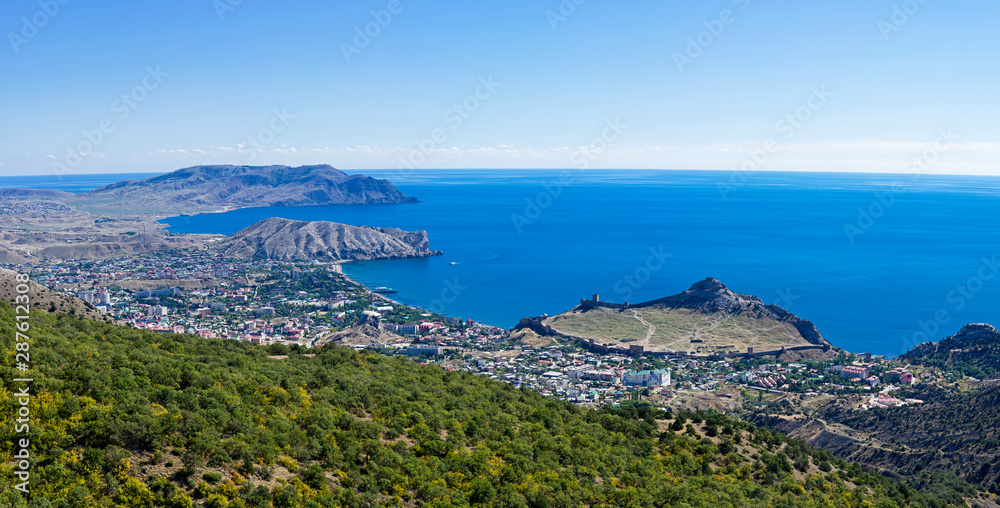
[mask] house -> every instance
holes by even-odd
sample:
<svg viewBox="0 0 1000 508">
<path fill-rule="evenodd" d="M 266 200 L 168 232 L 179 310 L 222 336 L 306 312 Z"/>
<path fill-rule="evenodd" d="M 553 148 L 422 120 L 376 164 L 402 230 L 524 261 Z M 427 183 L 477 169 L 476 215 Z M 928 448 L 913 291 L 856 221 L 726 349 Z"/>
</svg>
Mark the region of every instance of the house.
<svg viewBox="0 0 1000 508">
<path fill-rule="evenodd" d="M 622 378 L 623 384 L 627 386 L 661 386 L 670 384 L 670 369 L 660 369 L 658 370 L 627 371 Z"/>
<path fill-rule="evenodd" d="M 418 328 L 417 324 L 409 323 L 411 324 L 385 324 L 386 328 L 396 333 L 413 335 L 417 334 Z"/>
<path fill-rule="evenodd" d="M 843 378 L 850 379 L 860 378 L 861 379 L 868 377 L 869 371 L 866 367 L 855 366 L 851 366 L 845 366 L 841 371 L 841 375 Z"/>
</svg>

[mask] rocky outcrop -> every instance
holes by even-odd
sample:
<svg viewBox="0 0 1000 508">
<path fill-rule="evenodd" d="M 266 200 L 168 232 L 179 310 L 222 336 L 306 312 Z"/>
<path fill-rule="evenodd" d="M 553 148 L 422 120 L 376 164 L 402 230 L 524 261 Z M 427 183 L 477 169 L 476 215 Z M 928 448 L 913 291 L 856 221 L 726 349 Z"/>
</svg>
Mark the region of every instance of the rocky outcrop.
<svg viewBox="0 0 1000 508">
<path fill-rule="evenodd" d="M 229 256 L 259 259 L 290 260 L 364 260 L 409 258 L 441 255 L 440 251 L 430 249 L 426 231 L 412 232 L 394 228 L 359 227 L 324 221 L 297 221 L 280 218 L 270 218 L 252 225 L 219 242 L 214 248 Z"/>
<path fill-rule="evenodd" d="M 379 317 L 366 314 L 358 324 L 344 330 L 327 335 L 316 342 L 316 346 L 331 344 L 346 346 L 362 345 L 366 346 L 393 343 L 402 337 L 386 330 Z"/>
<path fill-rule="evenodd" d="M 518 325 L 510 329 L 510 331 L 530 330 L 541 336 L 555 335 L 555 332 L 545 322 L 548 318 L 547 314 L 542 316 L 521 318 Z"/>
<path fill-rule="evenodd" d="M 978 369 L 978 376 L 996 377 L 1000 370 L 1000 332 L 994 326 L 984 323 L 974 323 L 963 326 L 957 333 L 938 342 L 928 342 L 920 344 L 901 357 L 915 363 L 932 363 L 947 368 L 957 367 L 968 371 L 972 368 Z"/>
<path fill-rule="evenodd" d="M 707 314 L 722 313 L 729 315 L 737 315 L 759 319 L 764 318 L 788 323 L 795 327 L 808 343 L 830 347 L 833 346 L 822 337 L 819 331 L 812 322 L 800 318 L 779 306 L 765 303 L 757 296 L 736 293 L 730 290 L 721 282 L 709 276 L 680 294 L 639 305 L 662 305 L 672 307 L 686 308 Z"/>
</svg>

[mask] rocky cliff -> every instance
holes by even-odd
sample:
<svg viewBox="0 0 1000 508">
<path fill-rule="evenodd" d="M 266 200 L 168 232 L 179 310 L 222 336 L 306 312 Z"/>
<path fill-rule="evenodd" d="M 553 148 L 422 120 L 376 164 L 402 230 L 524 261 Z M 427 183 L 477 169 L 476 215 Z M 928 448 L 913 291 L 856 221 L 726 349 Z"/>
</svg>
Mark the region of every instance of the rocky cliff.
<svg viewBox="0 0 1000 508">
<path fill-rule="evenodd" d="M 412 232 L 394 228 L 359 227 L 324 221 L 297 221 L 280 218 L 270 218 L 254 224 L 234 234 L 217 244 L 215 248 L 227 255 L 260 259 L 291 260 L 364 260 L 410 258 L 438 255 L 442 252 L 430 249 L 426 231 Z"/>
</svg>

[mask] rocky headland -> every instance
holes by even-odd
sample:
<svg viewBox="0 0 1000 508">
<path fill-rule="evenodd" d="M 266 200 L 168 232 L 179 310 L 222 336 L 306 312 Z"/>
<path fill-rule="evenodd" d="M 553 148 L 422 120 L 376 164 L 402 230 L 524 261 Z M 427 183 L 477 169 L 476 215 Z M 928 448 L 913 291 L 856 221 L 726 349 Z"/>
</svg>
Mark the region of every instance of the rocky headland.
<svg viewBox="0 0 1000 508">
<path fill-rule="evenodd" d="M 426 231 L 406 231 L 394 228 L 361 227 L 323 221 L 298 221 L 279 218 L 269 218 L 254 224 L 210 246 L 227 256 L 288 261 L 314 259 L 323 261 L 392 259 L 422 257 L 440 255 L 440 251 L 430 249 Z"/>
</svg>

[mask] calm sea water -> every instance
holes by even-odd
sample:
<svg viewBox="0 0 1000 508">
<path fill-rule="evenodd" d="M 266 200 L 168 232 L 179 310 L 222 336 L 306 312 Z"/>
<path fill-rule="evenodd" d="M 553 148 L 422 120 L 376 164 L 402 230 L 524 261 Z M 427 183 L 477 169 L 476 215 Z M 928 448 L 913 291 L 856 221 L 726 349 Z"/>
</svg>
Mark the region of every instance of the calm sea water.
<svg viewBox="0 0 1000 508">
<path fill-rule="evenodd" d="M 98 187 L 124 180 L 131 179 L 139 180 L 149 178 L 163 173 L 129 173 L 107 174 L 67 174 L 61 175 L 53 174 L 26 176 L 12 176 L 0 177 L 0 188 L 31 188 L 54 189 L 77 193 L 87 192 Z"/>
<path fill-rule="evenodd" d="M 850 351 L 897 355 L 919 342 L 944 338 L 968 322 L 1000 322 L 1000 278 L 992 261 L 1000 252 L 1000 179 L 969 177 L 777 173 L 758 173 L 735 185 L 729 172 L 589 171 L 585 172 L 433 170 L 404 177 L 393 171 L 364 171 L 374 176 L 392 179 L 402 191 L 422 201 L 408 205 L 253 208 L 224 213 L 166 219 L 172 232 L 230 234 L 259 220 L 272 216 L 428 231 L 432 248 L 444 251 L 444 256 L 421 259 L 348 263 L 346 272 L 370 284 L 393 287 L 398 301 L 506 327 L 515 325 L 520 317 L 562 312 L 595 292 L 604 300 L 638 302 L 677 293 L 709 275 L 722 281 L 735 291 L 755 295 L 814 322 L 828 340 Z M 95 184 L 117 181 L 122 175 L 88 175 Z"/>
</svg>

